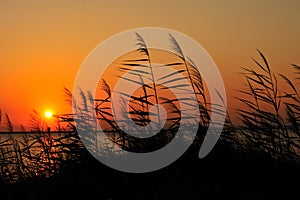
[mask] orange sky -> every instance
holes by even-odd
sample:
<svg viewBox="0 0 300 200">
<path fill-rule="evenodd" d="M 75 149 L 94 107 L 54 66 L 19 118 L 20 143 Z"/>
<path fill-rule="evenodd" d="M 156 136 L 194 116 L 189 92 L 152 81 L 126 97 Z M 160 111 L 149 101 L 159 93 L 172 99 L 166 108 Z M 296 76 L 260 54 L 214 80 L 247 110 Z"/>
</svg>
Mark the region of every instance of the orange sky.
<svg viewBox="0 0 300 200">
<path fill-rule="evenodd" d="M 51 109 L 57 114 L 69 112 L 64 101 L 63 86 L 71 90 L 76 73 L 84 59 L 95 46 L 112 35 L 128 29 L 149 26 L 154 26 L 168 28 L 181 32 L 195 39 L 207 50 L 219 68 L 225 82 L 227 91 L 229 108 L 234 108 L 235 104 L 231 97 L 235 95 L 234 89 L 240 89 L 242 77 L 237 74 L 243 66 L 252 66 L 251 57 L 259 58 L 255 49 L 259 48 L 268 58 L 275 71 L 289 74 L 292 70 L 288 68 L 290 63 L 300 64 L 300 25 L 300 1 L 295 0 L 279 1 L 264 0 L 244 1 L 186 1 L 117 1 L 62 1 L 0 1 L 0 108 L 9 114 L 14 124 L 26 123 L 33 108 L 42 113 L 47 109 Z"/>
</svg>

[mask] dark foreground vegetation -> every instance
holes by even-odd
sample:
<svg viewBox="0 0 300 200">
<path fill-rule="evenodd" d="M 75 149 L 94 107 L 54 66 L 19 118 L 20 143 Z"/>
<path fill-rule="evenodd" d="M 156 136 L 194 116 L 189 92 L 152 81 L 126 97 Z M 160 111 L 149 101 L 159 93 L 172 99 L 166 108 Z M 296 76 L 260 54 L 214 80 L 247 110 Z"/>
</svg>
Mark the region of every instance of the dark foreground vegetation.
<svg viewBox="0 0 300 200">
<path fill-rule="evenodd" d="M 261 62 L 254 60 L 256 68 L 245 68 L 243 74 L 246 79 L 246 84 L 237 100 L 244 104 L 243 109 L 237 109 L 240 124 L 236 125 L 232 123 L 227 112 L 220 110 L 219 114 L 226 115 L 226 122 L 219 140 L 214 149 L 203 159 L 198 159 L 198 154 L 209 123 L 211 114 L 209 102 L 206 96 L 204 84 L 192 61 L 185 57 L 182 50 L 174 37 L 170 35 L 170 42 L 178 55 L 178 61 L 165 64 L 175 68 L 179 73 L 166 75 L 166 83 L 172 82 L 174 85 L 180 78 L 174 76 L 180 73 L 189 81 L 198 100 L 198 107 L 200 111 L 198 133 L 193 143 L 181 157 L 169 166 L 154 172 L 139 174 L 119 172 L 104 165 L 95 159 L 86 149 L 77 133 L 74 123 L 76 116 L 68 115 L 56 116 L 59 122 L 56 133 L 49 133 L 41 121 L 37 112 L 33 113 L 31 123 L 34 132 L 21 136 L 14 133 L 12 125 L 6 113 L 2 122 L 6 124 L 8 132 L 5 137 L 0 134 L 0 199 L 21 199 L 126 199 L 226 199 L 291 199 L 297 197 L 299 192 L 300 164 L 300 102 L 297 84 L 283 74 L 274 74 L 264 55 L 260 52 Z M 138 77 L 136 83 L 141 85 L 141 89 L 137 96 L 132 96 L 130 102 L 131 107 L 130 114 L 133 121 L 141 126 L 146 125 L 149 120 L 149 106 L 158 103 L 164 104 L 173 112 L 168 118 L 172 131 L 162 130 L 159 137 L 146 143 L 129 136 L 119 129 L 114 118 L 114 106 L 111 100 L 111 90 L 106 81 L 102 80 L 100 88 L 104 91 L 102 99 L 96 99 L 90 98 L 89 93 L 82 92 L 82 102 L 75 102 L 87 105 L 87 101 L 91 101 L 95 105 L 92 109 L 96 110 L 98 121 L 107 127 L 106 133 L 110 140 L 123 149 L 137 151 L 142 148 L 147 152 L 159 147 L 162 140 L 169 141 L 180 124 L 181 117 L 177 107 L 176 99 L 159 98 L 159 91 L 165 89 L 154 84 L 148 85 L 142 82 L 146 75 L 153 79 L 151 60 L 151 53 L 142 37 L 137 34 L 139 51 L 144 57 L 140 59 L 127 61 L 122 64 L 121 70 L 130 71 Z M 296 75 L 300 72 L 300 66 L 292 65 L 295 69 Z M 72 102 L 72 94 L 67 90 L 68 101 Z M 89 128 L 88 124 L 84 124 L 79 128 Z M 149 67 L 141 72 L 138 67 Z M 286 85 L 281 88 L 281 83 Z"/>
<path fill-rule="evenodd" d="M 91 156 L 87 154 L 80 163 L 70 163 L 60 171 L 60 173 L 48 178 L 40 178 L 36 177 L 9 184 L 1 184 L 1 200 L 4 196 L 10 199 L 116 199 L 199 199 L 207 198 L 212 199 L 220 198 L 239 199 L 292 199 L 298 195 L 299 187 L 299 166 L 293 164 L 279 162 L 259 156 L 255 153 L 242 153 L 222 145 L 218 144 L 208 156 L 201 160 L 197 158 L 198 151 L 198 147 L 192 146 L 186 154 L 169 166 L 158 171 L 144 174 L 130 174 L 116 171 L 105 166 Z"/>
</svg>

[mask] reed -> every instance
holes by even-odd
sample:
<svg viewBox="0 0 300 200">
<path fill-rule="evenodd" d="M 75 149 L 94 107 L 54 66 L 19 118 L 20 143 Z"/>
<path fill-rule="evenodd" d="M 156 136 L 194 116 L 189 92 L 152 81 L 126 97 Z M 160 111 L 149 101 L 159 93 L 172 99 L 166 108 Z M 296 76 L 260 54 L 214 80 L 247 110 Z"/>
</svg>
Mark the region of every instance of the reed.
<svg viewBox="0 0 300 200">
<path fill-rule="evenodd" d="M 280 73 L 279 76 L 291 87 L 291 92 L 281 89 L 278 79 L 278 75 L 273 72 L 265 56 L 258 49 L 258 52 L 262 60 L 262 62 L 252 59 L 258 68 L 258 69 L 243 68 L 244 72 L 242 74 L 246 79 L 246 85 L 245 90 L 240 90 L 240 93 L 245 96 L 236 98 L 243 104 L 246 109 L 237 109 L 239 118 L 241 122 L 239 128 L 239 132 L 246 138 L 249 149 L 257 151 L 262 154 L 276 158 L 274 159 L 287 160 L 294 159 L 299 157 L 299 135 L 291 129 L 291 126 L 297 129 L 297 110 L 294 109 L 299 107 L 299 97 L 296 88 L 290 79 Z M 287 113 L 288 118 L 284 113 Z"/>
<path fill-rule="evenodd" d="M 31 180 L 40 179 L 46 179 L 60 172 L 65 167 L 73 163 L 74 164 L 83 158 L 84 148 L 77 134 L 70 129 L 67 133 L 65 129 L 64 132 L 59 134 L 55 137 L 42 128 L 41 124 L 44 124 L 40 120 L 41 118 L 38 112 L 34 111 L 30 120 L 31 128 L 34 132 L 22 134 L 13 131 L 12 124 L 7 114 L 5 116 L 5 123 L 7 126 L 8 134 L 4 135 L 0 135 L 0 182 L 9 183 L 14 183 Z M 63 130 L 57 130 L 58 132 Z"/>
<path fill-rule="evenodd" d="M 157 67 L 170 67 L 176 71 L 156 79 L 154 72 L 153 59 L 143 37 L 137 33 L 137 49 L 143 57 L 130 60 L 123 60 L 118 70 L 124 73 L 130 73 L 134 78 L 115 75 L 119 78 L 138 85 L 140 89 L 137 94 L 130 94 L 120 91 L 113 91 L 107 82 L 104 78 L 100 81 L 98 89 L 100 94 L 99 98 L 94 98 L 90 91 L 80 91 L 80 100 L 75 101 L 71 92 L 65 87 L 65 101 L 76 110 L 81 105 L 82 109 L 78 110 L 80 118 L 78 119 L 72 114 L 62 114 L 57 116 L 57 136 L 47 132 L 46 126 L 38 112 L 34 110 L 30 117 L 29 123 L 33 132 L 32 134 L 24 134 L 21 138 L 14 134 L 14 128 L 8 114 L 0 112 L 0 123 L 5 123 L 9 135 L 5 138 L 0 135 L 0 181 L 13 183 L 24 180 L 39 178 L 48 178 L 59 173 L 66 167 L 84 162 L 89 156 L 86 148 L 98 151 L 99 144 L 93 126 L 97 123 L 90 117 L 91 111 L 102 127 L 109 141 L 125 150 L 142 153 L 154 151 L 161 148 L 167 144 L 176 136 L 181 120 L 198 120 L 187 117 L 183 119 L 178 104 L 180 100 L 195 109 L 199 109 L 199 126 L 197 137 L 193 143 L 200 146 L 210 122 L 210 104 L 202 77 L 193 61 L 186 55 L 174 36 L 169 35 L 171 46 L 176 53 L 178 60 Z M 236 98 L 244 106 L 237 109 L 237 116 L 240 120 L 240 124 L 233 124 L 228 111 L 217 109 L 218 114 L 226 116 L 225 125 L 219 142 L 229 148 L 237 149 L 246 153 L 255 153 L 281 162 L 290 161 L 299 161 L 300 151 L 300 103 L 298 86 L 293 80 L 282 74 L 274 73 L 267 59 L 262 52 L 258 50 L 261 61 L 253 59 L 256 68 L 243 68 L 242 76 L 246 79 L 245 89 L 239 91 L 240 95 Z M 156 114 L 150 112 L 150 107 L 156 104 L 160 104 L 168 111 L 167 120 L 168 126 L 164 126 L 157 135 L 147 138 L 139 138 L 126 133 L 118 124 L 129 117 L 137 126 L 147 126 L 151 121 L 149 116 L 160 116 L 158 108 Z M 161 95 L 165 90 L 177 88 L 187 93 L 189 85 L 180 83 L 183 80 L 187 80 L 192 88 L 191 94 L 195 94 L 197 98 L 196 106 L 191 98 L 178 99 Z M 116 92 L 130 99 L 128 106 L 124 102 L 117 104 L 112 99 L 112 92 Z M 300 66 L 293 64 L 296 80 L 300 79 Z M 121 112 L 121 115 L 125 115 L 127 107 L 129 106 L 129 115 L 116 118 L 116 112 Z M 79 137 L 78 132 L 78 127 L 88 134 Z M 131 127 L 135 132 L 139 129 Z M 75 127 L 74 122 L 80 123 Z M 82 143 L 83 136 L 86 143 Z M 146 78 L 151 83 L 146 83 Z M 282 82 L 287 87 L 282 87 Z M 157 80 L 162 84 L 156 84 Z M 114 151 L 112 148 L 107 151 Z M 158 128 L 161 124 L 156 124 Z M 101 152 L 104 156 L 106 152 Z"/>
</svg>

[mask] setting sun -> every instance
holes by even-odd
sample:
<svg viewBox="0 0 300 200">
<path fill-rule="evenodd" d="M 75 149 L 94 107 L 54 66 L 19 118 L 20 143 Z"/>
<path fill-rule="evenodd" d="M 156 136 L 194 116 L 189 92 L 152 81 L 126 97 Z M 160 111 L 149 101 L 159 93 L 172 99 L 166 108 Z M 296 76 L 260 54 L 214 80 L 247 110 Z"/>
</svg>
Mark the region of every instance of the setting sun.
<svg viewBox="0 0 300 200">
<path fill-rule="evenodd" d="M 44 116 L 49 119 L 52 118 L 53 114 L 51 111 L 47 110 L 46 112 L 45 110 Z"/>
</svg>

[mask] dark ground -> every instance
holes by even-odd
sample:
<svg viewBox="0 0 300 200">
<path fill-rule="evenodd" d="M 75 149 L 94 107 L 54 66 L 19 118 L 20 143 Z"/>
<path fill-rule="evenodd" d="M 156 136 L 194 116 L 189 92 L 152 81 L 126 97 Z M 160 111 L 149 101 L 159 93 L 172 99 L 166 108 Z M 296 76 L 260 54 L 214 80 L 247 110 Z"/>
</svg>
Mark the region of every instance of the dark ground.
<svg viewBox="0 0 300 200">
<path fill-rule="evenodd" d="M 35 199 L 39 200 L 50 199 L 98 199 L 102 200 L 135 199 L 164 200 L 173 199 L 253 199 L 295 199 L 299 198 L 300 185 L 300 166 L 294 164 L 277 162 L 252 154 L 231 150 L 218 144 L 211 153 L 206 157 L 202 159 L 197 158 L 198 148 L 193 146 L 178 160 L 165 168 L 154 172 L 142 174 L 131 174 L 116 171 L 105 166 L 92 157 L 87 158 L 84 163 L 70 166 L 63 171 L 58 175 L 48 179 L 38 180 L 38 179 L 12 185 L 0 185 L 1 191 L 0 199 Z"/>
</svg>

